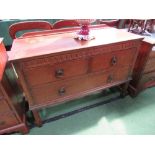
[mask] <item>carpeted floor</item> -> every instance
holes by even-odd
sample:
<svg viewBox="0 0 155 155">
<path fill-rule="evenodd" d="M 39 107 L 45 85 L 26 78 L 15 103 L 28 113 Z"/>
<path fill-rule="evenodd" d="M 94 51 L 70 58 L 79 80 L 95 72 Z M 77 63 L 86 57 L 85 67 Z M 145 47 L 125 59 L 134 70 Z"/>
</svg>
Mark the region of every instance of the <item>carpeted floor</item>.
<svg viewBox="0 0 155 155">
<path fill-rule="evenodd" d="M 130 96 L 123 98 L 115 100 L 107 104 L 105 104 L 83 111 L 79 111 L 73 115 L 49 122 L 44 124 L 41 128 L 35 127 L 30 130 L 29 135 L 95 135 L 104 134 L 102 135 L 111 134 L 139 134 L 143 135 L 147 134 L 155 134 L 155 88 L 150 88 L 144 91 L 135 98 L 131 98 Z M 58 106 L 45 109 L 40 112 L 42 119 L 46 120 L 55 116 L 73 111 L 82 107 L 88 106 L 98 103 L 103 103 L 108 100 L 114 98 L 120 94 L 117 92 L 106 91 L 108 92 L 94 94 L 80 99 L 68 102 Z"/>
</svg>

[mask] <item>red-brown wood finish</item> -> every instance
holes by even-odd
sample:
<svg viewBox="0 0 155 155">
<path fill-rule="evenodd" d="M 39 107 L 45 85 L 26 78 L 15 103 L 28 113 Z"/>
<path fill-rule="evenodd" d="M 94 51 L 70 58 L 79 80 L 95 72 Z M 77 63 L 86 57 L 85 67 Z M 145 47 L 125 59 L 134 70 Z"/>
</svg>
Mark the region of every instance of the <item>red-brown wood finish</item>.
<svg viewBox="0 0 155 155">
<path fill-rule="evenodd" d="M 137 59 L 135 65 L 133 73 L 133 79 L 130 83 L 129 87 L 129 91 L 131 96 L 135 96 L 139 94 L 142 90 L 144 90 L 149 87 L 155 86 L 155 47 L 154 49 L 155 44 L 155 40 L 154 38 L 146 37 L 142 42 Z"/>
<path fill-rule="evenodd" d="M 24 37 L 14 40 L 10 54 L 8 52 L 9 60 L 14 66 L 18 75 L 19 79 L 29 103 L 30 110 L 32 110 L 36 121 L 37 126 L 41 126 L 41 118 L 39 117 L 38 110 L 44 107 L 52 106 L 66 101 L 84 96 L 99 90 L 109 88 L 121 84 L 125 84 L 123 91 L 126 91 L 128 83 L 131 79 L 132 72 L 140 44 L 143 37 L 113 28 L 107 28 L 102 28 L 91 29 L 95 37 L 95 39 L 90 41 L 77 41 L 74 37 L 75 32 L 68 29 L 58 31 L 54 34 L 50 33 L 39 35 L 35 34 L 34 37 Z"/>
<path fill-rule="evenodd" d="M 4 48 L 4 44 L 3 46 L 1 41 L 0 52 L 0 134 L 7 134 L 13 132 L 19 132 L 26 133 L 28 132 L 28 128 L 26 124 L 25 119 L 24 113 L 22 109 L 19 104 L 20 101 L 21 103 L 22 98 L 16 96 L 18 91 L 17 86 L 15 83 L 12 83 L 7 75 L 8 74 L 4 71 L 9 67 L 6 67 L 7 59 L 7 54 Z M 13 90 L 13 84 L 15 87 Z"/>
</svg>

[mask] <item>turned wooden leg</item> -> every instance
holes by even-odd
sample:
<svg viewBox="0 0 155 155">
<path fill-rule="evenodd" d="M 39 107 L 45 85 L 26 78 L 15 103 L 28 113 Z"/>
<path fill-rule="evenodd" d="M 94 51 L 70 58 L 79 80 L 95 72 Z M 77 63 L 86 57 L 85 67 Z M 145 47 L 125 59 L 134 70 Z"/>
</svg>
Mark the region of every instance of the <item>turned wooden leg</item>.
<svg viewBox="0 0 155 155">
<path fill-rule="evenodd" d="M 128 93 L 128 91 L 127 91 L 129 84 L 129 82 L 127 82 L 121 85 L 121 91 L 120 95 L 123 99 Z"/>
<path fill-rule="evenodd" d="M 34 121 L 36 122 L 34 122 L 36 126 L 41 127 L 42 126 L 42 122 L 41 118 L 39 114 L 39 111 L 37 110 L 32 110 L 33 115 L 35 120 Z"/>
</svg>

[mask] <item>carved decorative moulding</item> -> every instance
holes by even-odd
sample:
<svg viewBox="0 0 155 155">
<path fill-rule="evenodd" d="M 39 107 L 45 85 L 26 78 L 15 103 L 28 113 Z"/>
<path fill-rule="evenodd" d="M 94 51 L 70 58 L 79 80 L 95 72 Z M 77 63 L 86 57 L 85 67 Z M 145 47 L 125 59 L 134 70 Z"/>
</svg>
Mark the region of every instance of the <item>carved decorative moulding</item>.
<svg viewBox="0 0 155 155">
<path fill-rule="evenodd" d="M 81 27 L 80 31 L 76 34 L 75 38 L 79 40 L 86 40 L 87 41 L 95 38 L 95 37 L 91 35 L 89 27 L 90 24 L 96 21 L 95 19 L 76 19 L 76 20 L 79 24 Z"/>
</svg>

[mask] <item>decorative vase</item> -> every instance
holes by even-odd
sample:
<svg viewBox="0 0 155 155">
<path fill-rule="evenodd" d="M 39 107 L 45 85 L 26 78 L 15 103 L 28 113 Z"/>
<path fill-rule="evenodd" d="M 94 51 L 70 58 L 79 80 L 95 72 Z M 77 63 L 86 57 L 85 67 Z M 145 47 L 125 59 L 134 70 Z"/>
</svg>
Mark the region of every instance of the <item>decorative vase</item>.
<svg viewBox="0 0 155 155">
<path fill-rule="evenodd" d="M 94 39 L 94 36 L 91 36 L 90 33 L 89 25 L 94 22 L 95 22 L 95 19 L 76 19 L 76 20 L 79 24 L 81 27 L 80 31 L 77 33 L 75 38 L 79 39 L 80 40 L 84 40 L 88 41 L 89 40 Z"/>
</svg>

